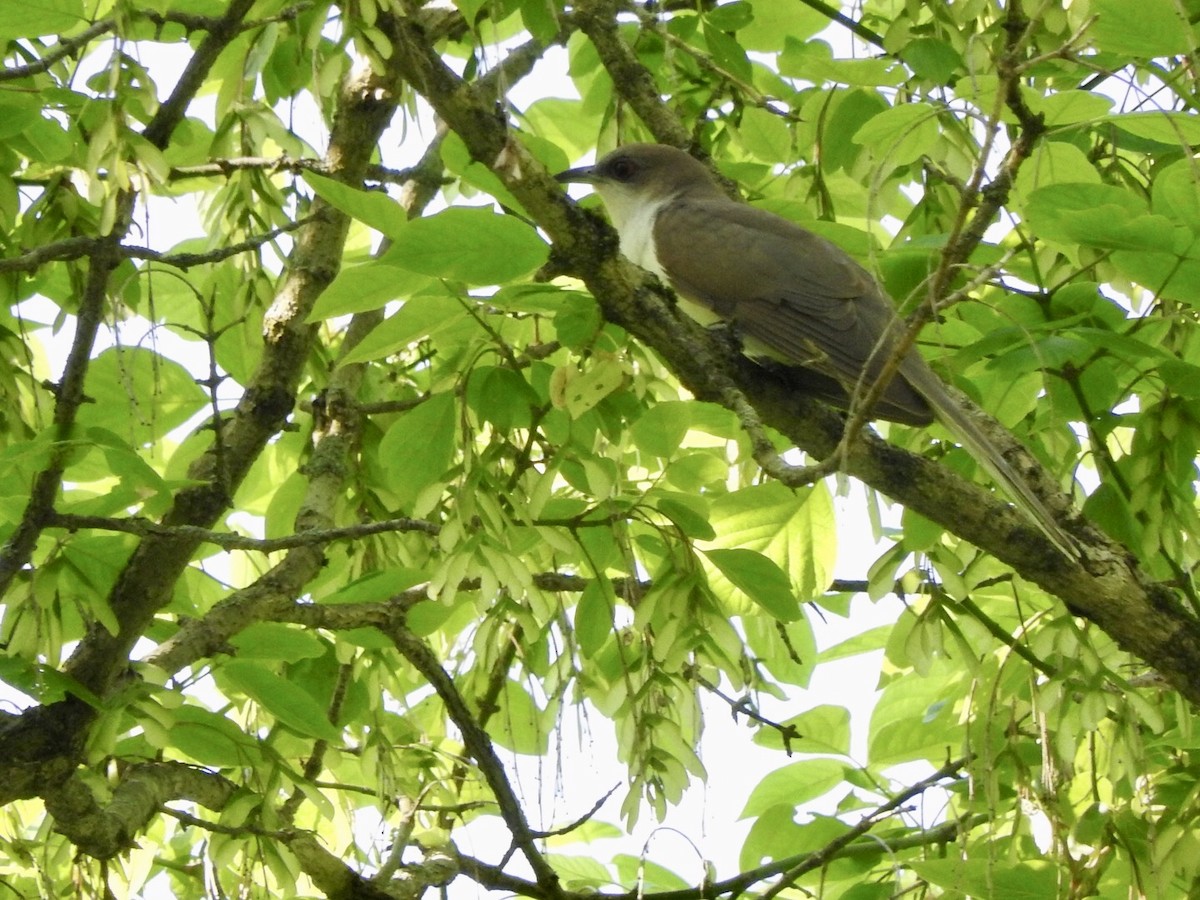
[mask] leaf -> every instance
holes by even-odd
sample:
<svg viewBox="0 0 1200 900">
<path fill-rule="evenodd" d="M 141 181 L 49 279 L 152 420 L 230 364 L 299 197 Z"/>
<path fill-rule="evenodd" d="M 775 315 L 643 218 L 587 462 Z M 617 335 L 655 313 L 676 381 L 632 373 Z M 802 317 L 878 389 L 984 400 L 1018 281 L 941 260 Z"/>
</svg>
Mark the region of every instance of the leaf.
<svg viewBox="0 0 1200 900">
<path fill-rule="evenodd" d="M 742 819 L 763 814 L 768 810 L 778 806 L 792 809 L 823 795 L 841 783 L 845 775 L 845 765 L 835 760 L 822 758 L 799 760 L 772 772 L 757 783 L 738 818 Z"/>
<path fill-rule="evenodd" d="M 664 458 L 673 457 L 678 451 L 691 423 L 691 412 L 692 404 L 681 401 L 667 401 L 654 404 L 635 422 L 631 430 L 631 436 L 640 450 Z"/>
<path fill-rule="evenodd" d="M 422 570 L 398 567 L 375 570 L 362 576 L 329 595 L 320 599 L 320 603 L 333 605 L 352 603 L 369 603 L 387 600 L 408 589 L 428 581 L 430 577 Z"/>
<path fill-rule="evenodd" d="M 767 727 L 759 728 L 755 734 L 754 741 L 761 746 L 807 753 L 833 753 L 845 755 L 850 754 L 850 711 L 842 706 L 824 704 L 786 720 L 783 725 L 793 727 L 798 735 L 785 742 L 777 729 Z"/>
<path fill-rule="evenodd" d="M 342 365 L 375 360 L 397 353 L 418 341 L 428 339 L 455 325 L 466 313 L 460 302 L 454 297 L 442 295 L 438 296 L 416 296 L 407 300 L 394 315 L 387 318 L 374 329 L 342 359 Z"/>
<path fill-rule="evenodd" d="M 830 45 L 821 40 L 800 41 L 788 34 L 785 38 L 785 48 L 779 59 L 779 71 L 781 75 L 820 82 L 827 81 L 849 85 L 870 86 L 894 86 L 903 82 L 907 74 L 901 66 L 886 58 L 866 59 L 834 59 Z"/>
<path fill-rule="evenodd" d="M 707 505 L 704 499 L 682 494 L 674 494 L 666 496 L 656 492 L 654 504 L 657 509 L 669 518 L 688 537 L 695 540 L 714 540 L 716 533 L 709 522 L 707 515 Z"/>
<path fill-rule="evenodd" d="M 873 150 L 875 154 L 890 165 L 896 166 L 905 165 L 922 157 L 939 138 L 937 110 L 926 103 L 901 103 L 873 117 L 855 132 L 852 139 L 855 143 Z"/>
<path fill-rule="evenodd" d="M 751 153 L 759 159 L 773 164 L 790 159 L 793 155 L 791 132 L 779 116 L 757 107 L 753 107 L 744 111 L 737 131 L 743 145 Z"/>
<path fill-rule="evenodd" d="M 302 176 L 323 199 L 342 212 L 391 237 L 401 233 L 408 224 L 408 215 L 402 206 L 381 191 L 369 192 L 354 188 L 334 179 L 305 170 Z"/>
<path fill-rule="evenodd" d="M 293 662 L 303 659 L 321 657 L 327 650 L 326 645 L 315 635 L 294 626 L 270 622 L 257 622 L 248 626 L 230 639 L 230 644 L 235 648 L 238 659 L 266 659 Z"/>
<path fill-rule="evenodd" d="M 752 5 L 753 19 L 739 31 L 738 37 L 744 47 L 751 51 L 777 52 L 783 49 L 788 39 L 798 42 L 805 41 L 827 26 L 828 21 L 819 9 L 772 0 L 756 0 Z"/>
<path fill-rule="evenodd" d="M 321 294 L 308 318 L 310 323 L 341 315 L 345 315 L 382 308 L 387 302 L 409 298 L 418 290 L 428 284 L 428 278 L 401 267 L 377 262 L 366 265 L 343 269 L 328 288 Z"/>
<path fill-rule="evenodd" d="M 574 418 L 582 416 L 611 394 L 624 385 L 628 375 L 627 367 L 622 360 L 611 355 L 601 354 L 589 361 L 583 370 L 572 364 L 560 366 L 555 370 L 550 387 L 551 401 L 557 408 L 564 409 Z"/>
<path fill-rule="evenodd" d="M 931 674 L 925 678 L 912 674 L 888 683 L 872 712 L 868 742 L 869 763 L 876 768 L 918 759 L 934 760 L 945 756 L 946 747 L 954 743 L 956 731 L 950 711 L 956 687 L 951 675 L 956 669 L 944 660 L 937 660 L 931 667 Z M 903 633 L 892 637 L 904 637 Z"/>
<path fill-rule="evenodd" d="M 276 674 L 262 664 L 234 660 L 224 663 L 218 671 L 219 678 L 256 703 L 283 724 L 303 735 L 336 743 L 341 741 L 341 731 L 329 721 L 325 709 L 306 691 L 292 682 Z"/>
<path fill-rule="evenodd" d="M 956 895 L 987 897 L 991 900 L 1043 900 L 1061 895 L 1059 888 L 1060 873 L 1054 864 L 1045 859 L 1009 865 L 990 859 L 927 859 L 913 861 L 908 865 L 923 879 Z"/>
<path fill-rule="evenodd" d="M 1170 235 L 1172 224 L 1165 217 L 1149 215 L 1144 201 L 1127 191 L 1104 184 L 1061 183 L 1041 187 L 1030 194 L 1022 212 L 1040 238 L 1074 244 L 1080 243 L 1103 248 L 1162 250 L 1164 232 Z"/>
<path fill-rule="evenodd" d="M 222 768 L 252 766 L 262 761 L 262 753 L 257 740 L 223 716 L 193 705 L 184 705 L 171 712 L 172 723 L 168 732 L 155 739 L 148 730 L 147 735 L 153 745 L 181 753 L 202 765 Z"/>
<path fill-rule="evenodd" d="M 823 482 L 797 492 L 773 481 L 717 497 L 713 502 L 710 520 L 718 535 L 713 545 L 724 548 L 733 547 L 760 551 L 773 560 L 787 573 L 802 598 L 810 598 L 824 591 L 832 579 L 832 569 L 837 553 L 836 533 L 831 498 Z"/>
<path fill-rule="evenodd" d="M 1187 146 L 1200 143 L 1200 123 L 1195 116 L 1179 113 L 1161 111 L 1159 112 L 1135 112 L 1110 115 L 1105 120 L 1120 130 L 1140 138 L 1170 146 Z"/>
<path fill-rule="evenodd" d="M 492 423 L 500 432 L 509 431 L 515 428 L 526 428 L 532 422 L 532 409 L 542 404 L 536 392 L 520 373 L 509 368 L 496 366 L 479 366 L 472 373 L 467 395 L 468 406 L 483 420 Z"/>
<path fill-rule="evenodd" d="M 153 443 L 168 432 L 182 425 L 208 404 L 208 397 L 189 372 L 176 362 L 141 347 L 118 347 L 105 350 L 90 362 L 87 375 L 87 394 L 97 402 L 81 405 L 76 422 L 83 427 L 96 426 L 114 434 L 129 446 L 140 447 Z"/>
<path fill-rule="evenodd" d="M 704 551 L 705 556 L 740 590 L 770 614 L 781 621 L 788 622 L 796 620 L 801 614 L 798 602 L 792 591 L 790 579 L 776 563 L 757 551 L 746 549 L 713 549 Z"/>
<path fill-rule="evenodd" d="M 575 610 L 574 622 L 576 638 L 579 642 L 580 652 L 586 657 L 591 657 L 605 644 L 613 633 L 615 598 L 607 581 L 596 577 L 588 583 L 581 595 Z"/>
<path fill-rule="evenodd" d="M 1147 58 L 1189 53 L 1197 44 L 1197 38 L 1190 24 L 1180 16 L 1178 5 L 1170 0 L 1138 0 L 1132 3 L 1127 0 L 1091 0 L 1091 11 L 1097 17 L 1088 33 L 1098 49 Z"/>
<path fill-rule="evenodd" d="M 917 76 L 940 85 L 948 85 L 964 66 L 964 59 L 947 41 L 931 38 L 919 38 L 905 44 L 899 56 L 909 65 Z"/>
<path fill-rule="evenodd" d="M 87 21 L 82 0 L 21 0 L 21 2 L 7 2 L 0 4 L 0 41 L 18 38 L 28 38 L 65 33 Z"/>
<path fill-rule="evenodd" d="M 553 729 L 545 714 L 522 685 L 510 679 L 506 682 L 497 699 L 497 710 L 488 727 L 496 743 L 516 753 L 531 755 L 542 755 L 548 750 L 550 733 Z"/>
<path fill-rule="evenodd" d="M 441 479 L 453 460 L 456 448 L 457 406 L 453 394 L 444 393 L 434 395 L 400 417 L 389 429 L 380 443 L 379 454 L 389 474 L 388 486 L 398 497 L 403 506 L 409 506 L 423 489 Z"/>
<path fill-rule="evenodd" d="M 393 244 L 387 255 L 388 260 L 416 272 L 475 285 L 489 285 L 511 281 L 530 274 L 544 264 L 549 254 L 549 247 L 533 229 L 513 216 L 497 215 L 488 209 L 456 207 L 407 223 L 405 228 L 392 234 Z"/>
</svg>

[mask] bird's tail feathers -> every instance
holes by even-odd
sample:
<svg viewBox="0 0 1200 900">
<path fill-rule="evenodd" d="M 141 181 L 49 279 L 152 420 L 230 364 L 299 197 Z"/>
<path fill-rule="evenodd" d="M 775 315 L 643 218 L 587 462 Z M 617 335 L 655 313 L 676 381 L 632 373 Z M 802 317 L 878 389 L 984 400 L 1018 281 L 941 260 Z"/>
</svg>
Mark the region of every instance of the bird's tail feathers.
<svg viewBox="0 0 1200 900">
<path fill-rule="evenodd" d="M 971 415 L 948 391 L 936 374 L 922 364 L 920 373 L 905 370 L 904 375 L 920 392 L 934 409 L 939 420 L 954 433 L 964 446 L 1008 494 L 1020 509 L 1036 523 L 1039 528 L 1058 550 L 1072 560 L 1080 558 L 1078 542 L 1062 528 L 1025 478 L 1016 471 Z"/>
</svg>

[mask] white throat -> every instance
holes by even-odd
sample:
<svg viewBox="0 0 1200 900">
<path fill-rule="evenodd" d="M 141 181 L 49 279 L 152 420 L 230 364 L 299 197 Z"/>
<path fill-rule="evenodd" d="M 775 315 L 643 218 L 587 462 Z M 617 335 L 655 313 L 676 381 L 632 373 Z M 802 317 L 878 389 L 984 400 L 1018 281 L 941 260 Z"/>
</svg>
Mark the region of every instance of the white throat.
<svg viewBox="0 0 1200 900">
<path fill-rule="evenodd" d="M 666 273 L 659 263 L 654 242 L 654 223 L 659 211 L 670 199 L 665 197 L 648 200 L 617 188 L 606 189 L 603 185 L 599 189 L 614 226 L 619 233 L 621 253 L 636 264 L 667 281 Z"/>
</svg>

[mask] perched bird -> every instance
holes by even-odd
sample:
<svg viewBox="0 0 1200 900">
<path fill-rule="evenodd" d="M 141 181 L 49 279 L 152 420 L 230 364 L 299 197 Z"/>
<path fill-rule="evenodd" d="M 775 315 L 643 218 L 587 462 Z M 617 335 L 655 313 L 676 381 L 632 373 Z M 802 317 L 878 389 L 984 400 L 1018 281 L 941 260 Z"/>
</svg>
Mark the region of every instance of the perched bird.
<svg viewBox="0 0 1200 900">
<path fill-rule="evenodd" d="M 827 399 L 847 401 L 881 370 L 904 330 L 892 302 L 869 273 L 836 246 L 782 217 L 729 199 L 705 165 L 677 148 L 652 144 L 630 144 L 617 149 L 593 165 L 558 173 L 557 181 L 588 183 L 597 190 L 619 235 L 622 255 L 665 280 L 681 298 L 686 311 L 703 324 L 730 322 L 748 352 L 819 373 L 834 389 L 821 391 Z M 1062 530 L 1043 503 L 970 418 L 918 352 L 910 351 L 900 360 L 897 371 L 870 412 L 876 417 L 913 425 L 927 425 L 936 416 L 995 477 L 1057 547 L 1072 558 L 1078 555 L 1075 542 Z"/>
</svg>

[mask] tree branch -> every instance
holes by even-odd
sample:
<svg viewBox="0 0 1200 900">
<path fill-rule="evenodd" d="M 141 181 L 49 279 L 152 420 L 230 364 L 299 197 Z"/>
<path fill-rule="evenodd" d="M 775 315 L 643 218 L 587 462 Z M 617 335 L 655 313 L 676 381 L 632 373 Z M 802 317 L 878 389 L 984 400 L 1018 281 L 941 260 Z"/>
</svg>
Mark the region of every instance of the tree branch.
<svg viewBox="0 0 1200 900">
<path fill-rule="evenodd" d="M 403 518 L 361 523 L 349 526 L 299 531 L 286 537 L 262 539 L 249 537 L 229 532 L 218 532 L 198 526 L 161 524 L 145 518 L 113 518 L 52 512 L 46 517 L 45 527 L 67 529 L 71 531 L 90 529 L 127 533 L 145 537 L 151 536 L 181 538 L 198 543 L 210 543 L 228 550 L 241 550 L 265 553 L 322 545 L 339 540 L 353 540 L 378 534 L 398 532 L 404 533 L 415 532 L 431 535 L 438 534 L 439 526 L 426 520 Z"/>
<path fill-rule="evenodd" d="M 46 809 L 55 818 L 54 829 L 65 836 L 82 852 L 99 859 L 108 859 L 131 848 L 134 838 L 169 800 L 186 799 L 215 811 L 221 810 L 238 789 L 237 785 L 220 775 L 177 762 L 156 762 L 134 766 L 123 775 L 106 805 L 99 804 L 86 783 L 77 777 L 45 794 Z"/>
<path fill-rule="evenodd" d="M 496 799 L 499 809 L 516 845 L 527 859 L 535 875 L 539 889 L 546 897 L 557 897 L 560 893 L 558 876 L 539 850 L 520 801 L 516 796 L 488 735 L 478 724 L 453 682 L 429 647 L 402 624 L 396 622 L 385 630 L 400 652 L 434 689 L 445 706 L 448 714 L 462 735 L 465 747 L 478 766 Z"/>
</svg>

